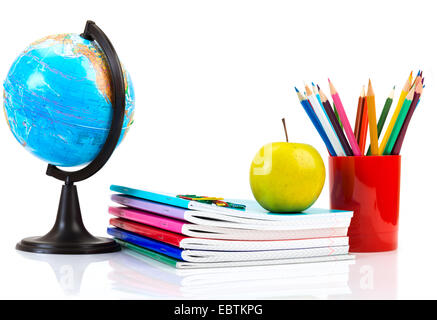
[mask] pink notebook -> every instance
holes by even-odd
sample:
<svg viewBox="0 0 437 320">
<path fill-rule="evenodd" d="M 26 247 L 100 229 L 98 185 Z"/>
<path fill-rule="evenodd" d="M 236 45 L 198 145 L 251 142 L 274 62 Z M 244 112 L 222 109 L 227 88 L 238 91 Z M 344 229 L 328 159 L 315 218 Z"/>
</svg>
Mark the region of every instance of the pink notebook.
<svg viewBox="0 0 437 320">
<path fill-rule="evenodd" d="M 171 219 L 163 216 L 157 215 L 143 211 L 121 207 L 109 207 L 109 213 L 115 216 L 138 222 L 152 226 L 162 229 L 177 233 L 182 234 L 183 227 L 186 223 L 180 220 L 175 219 Z"/>
<path fill-rule="evenodd" d="M 297 223 L 284 226 L 253 226 L 241 225 L 237 223 L 227 223 L 228 227 L 216 226 L 217 222 L 213 220 L 210 223 L 205 220 L 205 224 L 195 224 L 176 219 L 169 218 L 164 216 L 130 208 L 122 207 L 109 207 L 109 213 L 115 216 L 134 221 L 187 236 L 199 238 L 239 240 L 274 240 L 319 238 L 328 237 L 342 237 L 347 236 L 348 225 L 344 225 L 344 221 L 340 221 L 337 226 L 331 223 L 325 226 L 318 224 L 318 227 L 312 225 Z"/>
</svg>

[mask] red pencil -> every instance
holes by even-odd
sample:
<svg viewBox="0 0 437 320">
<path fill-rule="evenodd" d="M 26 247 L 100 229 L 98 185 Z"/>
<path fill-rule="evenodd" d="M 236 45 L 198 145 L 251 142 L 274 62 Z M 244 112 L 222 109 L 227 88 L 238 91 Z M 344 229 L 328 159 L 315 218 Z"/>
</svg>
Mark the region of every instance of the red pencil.
<svg viewBox="0 0 437 320">
<path fill-rule="evenodd" d="M 360 129 L 359 137 L 360 137 L 359 141 L 359 145 L 361 153 L 365 156 L 365 151 L 367 135 L 368 127 L 368 120 L 367 101 L 367 97 L 364 97 L 363 109 L 362 114 Z"/>
</svg>

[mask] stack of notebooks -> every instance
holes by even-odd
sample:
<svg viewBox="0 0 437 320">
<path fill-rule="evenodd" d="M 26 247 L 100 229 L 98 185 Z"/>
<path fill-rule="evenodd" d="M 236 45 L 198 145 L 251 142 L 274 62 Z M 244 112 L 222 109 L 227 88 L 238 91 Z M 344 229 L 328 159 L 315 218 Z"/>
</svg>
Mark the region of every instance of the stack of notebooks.
<svg viewBox="0 0 437 320">
<path fill-rule="evenodd" d="M 176 196 L 112 185 L 111 190 L 115 192 L 110 199 L 118 205 L 109 207 L 109 213 L 115 217 L 110 219 L 111 226 L 107 231 L 124 247 L 177 268 L 198 268 L 267 265 L 346 260 L 355 258 L 348 254 L 349 247 L 347 233 L 353 212 L 346 211 L 311 208 L 301 213 L 272 213 L 265 210 L 254 201 L 240 200 L 231 201 L 247 206 L 244 210 L 218 206 L 185 199 Z"/>
</svg>

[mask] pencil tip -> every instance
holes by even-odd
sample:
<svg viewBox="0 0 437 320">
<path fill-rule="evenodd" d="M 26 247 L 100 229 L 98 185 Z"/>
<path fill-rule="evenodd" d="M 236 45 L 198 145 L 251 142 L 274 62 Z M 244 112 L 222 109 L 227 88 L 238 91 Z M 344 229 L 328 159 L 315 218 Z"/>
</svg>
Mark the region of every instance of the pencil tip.
<svg viewBox="0 0 437 320">
<path fill-rule="evenodd" d="M 328 82 L 331 83 L 331 81 L 329 77 L 328 78 Z"/>
<path fill-rule="evenodd" d="M 297 93 L 299 93 L 299 91 L 296 86 L 294 88 Z"/>
<path fill-rule="evenodd" d="M 313 93 L 310 88 L 307 84 L 304 84 L 305 88 L 305 93 L 306 91 L 307 96 L 311 96 Z"/>
<path fill-rule="evenodd" d="M 370 78 L 369 80 L 367 94 L 367 96 L 374 96 L 374 92 L 373 89 Z"/>
<path fill-rule="evenodd" d="M 390 93 L 389 96 L 389 98 L 393 100 L 395 91 L 395 86 L 393 86 L 393 88 Z"/>
</svg>

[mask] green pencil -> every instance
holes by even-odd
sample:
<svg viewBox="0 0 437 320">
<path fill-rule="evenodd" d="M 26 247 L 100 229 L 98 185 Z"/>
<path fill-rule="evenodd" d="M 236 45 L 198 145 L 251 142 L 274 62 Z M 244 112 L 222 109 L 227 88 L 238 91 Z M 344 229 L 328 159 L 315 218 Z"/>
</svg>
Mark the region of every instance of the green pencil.
<svg viewBox="0 0 437 320">
<path fill-rule="evenodd" d="M 412 102 L 414 95 L 415 88 L 413 86 L 409 92 L 406 97 L 404 101 L 392 131 L 389 138 L 386 146 L 383 152 L 383 155 L 390 155 L 394 146 L 407 114 L 410 106 Z"/>
<path fill-rule="evenodd" d="M 383 128 L 389 112 L 393 101 L 394 96 L 395 86 L 394 86 L 390 94 L 386 100 L 385 104 L 382 111 L 377 124 L 377 130 L 378 138 L 379 138 Z M 369 147 L 366 154 L 366 155 L 370 155 L 370 145 Z"/>
<path fill-rule="evenodd" d="M 339 123 L 341 128 L 343 129 L 343 126 L 340 118 L 336 107 L 334 101 L 333 104 L 334 113 Z"/>
</svg>

